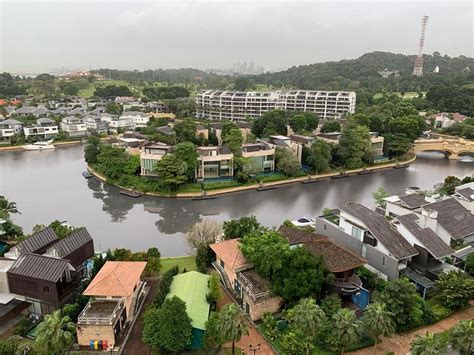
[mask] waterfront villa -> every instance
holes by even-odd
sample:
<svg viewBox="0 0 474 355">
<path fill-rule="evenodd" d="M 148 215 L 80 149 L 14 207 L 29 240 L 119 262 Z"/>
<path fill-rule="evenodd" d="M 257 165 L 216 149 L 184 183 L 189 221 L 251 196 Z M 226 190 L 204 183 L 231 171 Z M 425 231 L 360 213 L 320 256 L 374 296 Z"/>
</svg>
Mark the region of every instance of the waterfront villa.
<svg viewBox="0 0 474 355">
<path fill-rule="evenodd" d="M 87 132 L 87 128 L 83 118 L 79 118 L 74 116 L 67 116 L 62 119 L 60 124 L 62 131 L 66 132 L 70 137 L 82 137 L 86 136 Z"/>
<path fill-rule="evenodd" d="M 401 270 L 406 268 L 409 260 L 414 256 L 418 255 L 418 251 L 396 230 L 384 216 L 360 204 L 349 204 L 337 210 L 334 210 L 332 215 L 328 216 L 321 216 L 316 219 L 316 227 L 317 233 L 328 237 L 336 241 L 360 256 L 368 262 L 367 267 L 381 276 L 386 279 L 393 280 L 398 278 Z"/>
<path fill-rule="evenodd" d="M 373 156 L 375 159 L 383 157 L 384 137 L 377 132 L 369 132 L 370 138 L 370 145 Z M 317 138 L 331 144 L 339 144 L 339 140 L 342 135 L 342 132 L 328 132 L 326 133 L 320 133 L 316 135 Z"/>
<path fill-rule="evenodd" d="M 250 159 L 250 163 L 255 174 L 256 173 L 269 173 L 274 171 L 275 167 L 275 149 L 271 148 L 267 143 L 261 142 L 256 143 L 251 143 L 243 144 L 241 149 L 242 151 L 242 157 Z"/>
<path fill-rule="evenodd" d="M 291 247 L 305 247 L 314 255 L 318 257 L 322 257 L 324 263 L 327 268 L 334 276 L 334 278 L 330 285 L 330 291 L 337 293 L 341 296 L 349 296 L 359 292 L 362 286 L 362 280 L 355 274 L 355 269 L 366 264 L 367 261 L 349 249 L 345 248 L 329 238 L 318 234 L 293 227 L 283 225 L 279 227 L 278 232 L 289 242 Z"/>
<path fill-rule="evenodd" d="M 208 146 L 206 147 L 197 147 L 198 159 L 196 173 L 196 179 L 201 180 L 216 178 L 233 178 L 233 154 L 228 147 L 222 146 Z"/>
<path fill-rule="evenodd" d="M 151 176 L 156 175 L 153 170 L 157 162 L 162 159 L 162 157 L 168 154 L 172 151 L 173 147 L 163 143 L 159 142 L 154 143 L 144 146 L 141 150 L 140 156 L 141 174 L 143 176 Z"/>
<path fill-rule="evenodd" d="M 192 271 L 180 274 L 173 277 L 169 292 L 166 298 L 171 298 L 175 296 L 181 299 L 186 305 L 186 312 L 191 320 L 192 330 L 192 342 L 186 347 L 187 349 L 198 350 L 203 348 L 204 340 L 204 336 L 206 328 L 206 323 L 208 319 L 210 310 L 210 305 L 207 301 L 206 295 L 210 292 L 208 283 L 210 276 L 196 271 Z"/>
<path fill-rule="evenodd" d="M 58 133 L 58 127 L 53 119 L 46 118 L 37 119 L 35 124 L 23 128 L 25 138 L 42 139 L 50 139 L 56 137 Z"/>
<path fill-rule="evenodd" d="M 92 131 L 96 132 L 100 134 L 103 133 L 107 133 L 108 129 L 108 122 L 102 120 L 101 117 L 94 115 L 89 115 L 84 118 L 85 126 L 86 124 L 86 129 Z"/>
<path fill-rule="evenodd" d="M 141 276 L 146 266 L 146 262 L 120 261 L 107 261 L 82 294 L 91 297 L 90 301 L 82 311 L 78 318 L 77 325 L 77 339 L 80 346 L 89 346 L 91 342 L 98 340 L 105 341 L 108 346 L 112 347 L 116 344 L 118 336 L 125 327 L 126 322 L 131 322 L 136 315 L 139 308 L 146 294 L 145 282 L 141 280 Z"/>
<path fill-rule="evenodd" d="M 209 245 L 209 247 L 215 252 L 216 260 L 213 265 L 218 272 L 225 287 L 232 292 L 237 299 L 239 304 L 252 320 L 258 320 L 266 313 L 275 313 L 279 311 L 283 301 L 280 297 L 272 294 L 270 283 L 259 275 L 253 268 L 253 265 L 248 262 L 240 250 L 238 239 L 231 239 Z"/>
<path fill-rule="evenodd" d="M 5 120 L 0 120 L 0 141 L 9 141 L 15 134 L 19 134 L 23 132 L 23 123 L 14 119 L 7 119 Z"/>
<path fill-rule="evenodd" d="M 126 121 L 130 120 L 131 121 L 134 128 L 139 127 L 146 127 L 148 122 L 149 122 L 149 116 L 139 111 L 124 111 L 119 118 L 119 120 L 123 120 Z"/>
</svg>

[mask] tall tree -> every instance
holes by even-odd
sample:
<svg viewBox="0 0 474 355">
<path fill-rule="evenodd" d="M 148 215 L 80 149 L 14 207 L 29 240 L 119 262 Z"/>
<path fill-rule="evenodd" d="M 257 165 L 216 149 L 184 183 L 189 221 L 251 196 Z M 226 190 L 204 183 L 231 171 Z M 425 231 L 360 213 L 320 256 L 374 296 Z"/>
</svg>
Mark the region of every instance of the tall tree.
<svg viewBox="0 0 474 355">
<path fill-rule="evenodd" d="M 187 169 L 187 164 L 175 155 L 173 154 L 169 154 L 164 156 L 161 160 L 156 163 L 154 170 L 158 176 L 161 180 L 161 184 L 172 191 L 176 191 L 179 186 L 184 183 L 187 179 L 186 173 Z"/>
<path fill-rule="evenodd" d="M 309 355 L 313 347 L 313 344 L 318 334 L 322 329 L 326 322 L 326 316 L 324 312 L 316 303 L 314 299 L 310 298 L 306 298 L 299 301 L 299 302 L 293 309 L 294 312 L 292 326 L 294 326 L 297 332 L 304 337 L 305 341 L 306 354 Z"/>
<path fill-rule="evenodd" d="M 474 335 L 474 320 L 465 320 L 458 323 L 450 330 L 450 334 L 449 341 L 451 345 L 455 350 L 459 351 L 461 355 L 467 355 L 473 353 Z"/>
<path fill-rule="evenodd" d="M 203 219 L 202 221 L 193 225 L 188 231 L 185 236 L 187 245 L 190 253 L 195 254 L 199 248 L 204 246 L 207 247 L 210 243 L 215 243 L 217 238 L 223 231 L 221 223 L 214 220 L 208 219 Z"/>
<path fill-rule="evenodd" d="M 183 142 L 176 145 L 175 155 L 180 159 L 187 164 L 186 174 L 189 180 L 194 179 L 197 164 L 197 160 L 198 156 L 195 145 L 191 142 Z"/>
<path fill-rule="evenodd" d="M 0 218 L 7 220 L 9 220 L 10 216 L 10 214 L 21 214 L 19 211 L 15 202 L 10 201 L 9 202 L 5 196 L 0 196 Z"/>
<path fill-rule="evenodd" d="M 332 317 L 333 325 L 331 336 L 332 340 L 331 343 L 334 350 L 340 351 L 342 355 L 347 348 L 347 347 L 356 342 L 360 338 L 361 323 L 356 317 L 354 311 L 344 308 L 340 310 Z"/>
<path fill-rule="evenodd" d="M 238 308 L 233 302 L 224 306 L 220 313 L 219 317 L 219 321 L 223 336 L 228 341 L 232 341 L 232 354 L 235 355 L 235 342 L 240 340 L 242 336 L 248 334 L 249 324 L 245 316 Z"/>
<path fill-rule="evenodd" d="M 186 141 L 195 143 L 196 139 L 196 123 L 191 119 L 183 119 L 183 120 L 175 124 L 173 128 L 176 134 L 176 138 L 178 142 L 186 142 Z"/>
<path fill-rule="evenodd" d="M 450 309 L 455 310 L 465 307 L 474 296 L 474 280 L 461 270 L 452 270 L 447 272 L 441 273 L 435 283 L 435 289 L 437 292 L 436 297 L 442 304 Z"/>
<path fill-rule="evenodd" d="M 380 188 L 372 194 L 373 197 L 375 202 L 378 207 L 385 207 L 386 203 L 385 198 L 389 197 L 389 193 L 382 187 L 378 187 Z"/>
<path fill-rule="evenodd" d="M 348 169 L 353 169 L 363 167 L 363 160 L 370 148 L 370 141 L 369 130 L 367 127 L 358 125 L 354 120 L 350 120 L 348 124 L 344 128 L 339 141 L 339 153 L 345 165 Z"/>
<path fill-rule="evenodd" d="M 331 148 L 328 143 L 322 140 L 316 140 L 311 146 L 309 156 L 308 154 L 307 163 L 313 167 L 316 173 L 322 173 L 328 170 L 332 157 L 331 152 Z"/>
<path fill-rule="evenodd" d="M 276 156 L 278 155 L 278 159 L 276 159 L 276 166 L 278 170 L 286 176 L 290 177 L 294 176 L 301 171 L 301 165 L 295 155 L 288 149 L 278 147 L 277 149 L 279 152 Z"/>
<path fill-rule="evenodd" d="M 375 344 L 374 345 L 374 354 L 377 354 L 377 349 L 378 341 L 380 336 L 389 336 L 395 332 L 395 325 L 393 319 L 393 314 L 389 312 L 386 308 L 384 304 L 380 303 L 371 303 L 365 311 L 363 320 L 366 327 L 371 335 L 373 336 Z"/>
<path fill-rule="evenodd" d="M 256 217 L 252 215 L 253 216 L 246 216 L 239 218 L 241 219 L 225 221 L 223 225 L 224 235 L 225 239 L 243 238 L 246 235 L 252 232 L 260 229 L 261 227 L 260 223 L 257 221 Z"/>
<path fill-rule="evenodd" d="M 186 309 L 186 304 L 179 298 L 175 296 L 174 297 L 166 299 L 160 308 L 150 308 L 145 312 L 144 321 L 144 325 L 142 337 L 143 342 L 152 348 L 166 351 L 175 352 L 181 351 L 191 344 L 192 338 L 192 329 L 191 320 L 187 314 Z"/>
<path fill-rule="evenodd" d="M 340 131 L 341 128 L 340 123 L 334 120 L 329 120 L 324 123 L 321 129 L 321 132 L 324 133 L 332 132 L 336 132 Z"/>
<path fill-rule="evenodd" d="M 243 141 L 243 137 L 241 131 L 237 128 L 232 128 L 227 134 L 222 136 L 223 140 L 223 145 L 227 146 L 232 152 L 235 156 L 240 156 L 241 154 L 241 148 Z"/>
<path fill-rule="evenodd" d="M 46 354 L 50 353 L 57 354 L 66 354 L 69 348 L 72 344 L 74 340 L 75 326 L 67 316 L 63 316 L 61 310 L 55 310 L 52 314 L 46 315 L 44 319 L 38 327 L 38 331 L 34 346 L 35 351 L 41 354 Z"/>
<path fill-rule="evenodd" d="M 445 341 L 441 337 L 427 331 L 426 334 L 421 336 L 417 335 L 413 342 L 411 344 L 411 355 L 434 355 L 445 354 L 447 350 L 447 345 Z"/>
</svg>

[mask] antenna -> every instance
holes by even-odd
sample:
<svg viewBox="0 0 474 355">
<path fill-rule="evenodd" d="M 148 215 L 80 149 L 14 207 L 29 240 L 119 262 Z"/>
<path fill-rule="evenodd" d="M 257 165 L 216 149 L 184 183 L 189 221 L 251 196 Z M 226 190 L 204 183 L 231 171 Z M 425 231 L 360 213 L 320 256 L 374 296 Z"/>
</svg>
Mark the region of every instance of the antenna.
<svg viewBox="0 0 474 355">
<path fill-rule="evenodd" d="M 423 49 L 424 45 L 426 28 L 429 17 L 430 16 L 423 16 L 421 23 L 422 26 L 420 39 L 419 42 L 419 47 L 418 54 L 415 60 L 414 70 L 413 71 L 412 75 L 415 76 L 421 77 L 423 74 Z"/>
</svg>

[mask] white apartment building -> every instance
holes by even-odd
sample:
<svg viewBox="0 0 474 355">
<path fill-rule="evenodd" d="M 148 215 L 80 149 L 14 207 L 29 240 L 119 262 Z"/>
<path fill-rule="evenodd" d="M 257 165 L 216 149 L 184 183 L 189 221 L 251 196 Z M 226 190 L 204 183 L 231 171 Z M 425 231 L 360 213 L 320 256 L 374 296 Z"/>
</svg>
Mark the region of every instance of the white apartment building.
<svg viewBox="0 0 474 355">
<path fill-rule="evenodd" d="M 222 91 L 208 90 L 198 94 L 196 98 L 196 117 L 218 120 L 226 119 L 233 120 L 244 120 L 248 118 L 258 118 L 265 112 L 276 109 L 291 110 L 297 110 L 314 112 L 322 119 L 336 119 L 341 118 L 345 113 L 355 113 L 356 97 L 356 92 L 338 91 L 307 91 L 303 90 L 287 91 L 254 92 Z"/>
<path fill-rule="evenodd" d="M 87 133 L 87 128 L 84 119 L 73 116 L 68 116 L 63 118 L 60 124 L 61 130 L 65 132 L 71 137 L 84 137 Z"/>
</svg>

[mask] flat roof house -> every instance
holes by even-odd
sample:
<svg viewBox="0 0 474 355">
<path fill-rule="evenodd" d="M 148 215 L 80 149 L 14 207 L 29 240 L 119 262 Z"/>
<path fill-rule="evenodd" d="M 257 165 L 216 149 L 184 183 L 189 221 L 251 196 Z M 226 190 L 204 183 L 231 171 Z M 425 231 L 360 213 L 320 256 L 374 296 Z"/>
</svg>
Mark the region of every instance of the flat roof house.
<svg viewBox="0 0 474 355">
<path fill-rule="evenodd" d="M 145 283 L 141 279 L 141 275 L 146 267 L 146 262 L 119 261 L 107 261 L 82 294 L 91 297 L 90 301 L 82 311 L 78 318 L 77 327 L 77 332 L 78 344 L 81 346 L 89 346 L 91 341 L 100 340 L 105 341 L 109 346 L 114 346 L 120 333 L 124 329 L 126 321 L 131 321 L 136 315 L 139 307 L 145 295 L 144 288 Z"/>
<path fill-rule="evenodd" d="M 255 173 L 269 173 L 275 171 L 275 149 L 271 148 L 267 143 L 261 142 L 256 143 L 248 143 L 242 145 L 242 157 L 249 158 L 250 162 Z"/>
<path fill-rule="evenodd" d="M 24 134 L 26 138 L 32 137 L 39 139 L 50 139 L 55 137 L 59 133 L 58 128 L 54 120 L 47 118 L 43 117 L 36 120 L 36 123 L 31 126 L 23 128 Z"/>
<path fill-rule="evenodd" d="M 216 178 L 233 178 L 233 160 L 234 156 L 228 147 L 222 146 L 208 146 L 206 147 L 197 147 L 198 159 L 196 173 L 196 179 L 203 179 L 201 180 Z"/>
<path fill-rule="evenodd" d="M 83 118 L 79 118 L 74 116 L 67 116 L 62 119 L 60 125 L 62 130 L 67 133 L 70 137 L 82 137 L 86 136 L 87 132 L 87 128 Z"/>
<path fill-rule="evenodd" d="M 218 243 L 214 243 L 209 246 L 214 252 L 216 256 L 216 260 L 213 265 L 219 273 L 226 288 L 233 292 L 238 298 L 239 304 L 252 320 L 259 320 L 266 312 L 273 313 L 278 312 L 282 304 L 282 299 L 278 296 L 272 294 L 270 283 L 253 270 L 253 265 L 248 262 L 240 250 L 238 239 L 231 239 Z"/>
<path fill-rule="evenodd" d="M 8 119 L 4 120 L 0 120 L 0 140 L 3 141 L 7 141 L 11 139 L 11 137 L 15 135 L 15 134 L 19 134 L 23 132 L 23 123 L 18 121 L 14 119 Z"/>
<path fill-rule="evenodd" d="M 145 145 L 141 150 L 140 155 L 141 175 L 146 176 L 152 176 L 156 175 L 154 172 L 154 168 L 157 162 L 161 160 L 165 155 L 173 151 L 173 147 L 164 143 L 158 142 Z"/>
<path fill-rule="evenodd" d="M 192 330 L 192 343 L 186 348 L 196 350 L 202 349 L 203 345 L 204 335 L 206 328 L 206 323 L 208 319 L 210 310 L 210 306 L 205 296 L 209 293 L 209 288 L 208 281 L 211 276 L 195 271 L 192 271 L 174 276 L 170 288 L 167 298 L 177 297 L 186 303 L 186 312 L 191 320 Z"/>
</svg>

